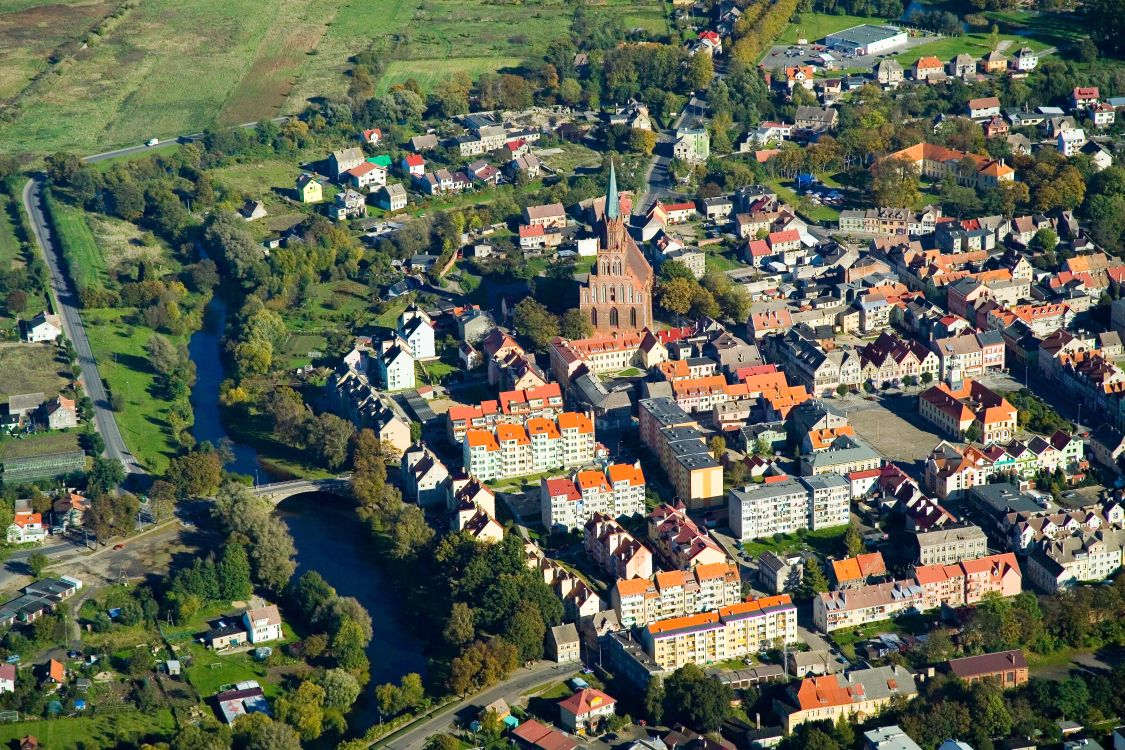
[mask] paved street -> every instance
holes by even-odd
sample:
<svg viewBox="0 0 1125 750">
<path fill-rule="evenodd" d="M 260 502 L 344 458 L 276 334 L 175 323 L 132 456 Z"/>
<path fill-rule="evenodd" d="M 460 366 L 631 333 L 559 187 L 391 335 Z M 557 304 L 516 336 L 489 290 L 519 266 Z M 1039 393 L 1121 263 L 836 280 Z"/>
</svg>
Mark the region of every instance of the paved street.
<svg viewBox="0 0 1125 750">
<path fill-rule="evenodd" d="M 146 473 L 129 452 L 119 430 L 102 380 L 80 316 L 77 292 L 63 269 L 62 250 L 55 241 L 42 208 L 42 183 L 34 177 L 24 187 L 23 202 L 48 268 L 51 286 L 65 333 L 74 345 L 81 371 L 81 381 L 86 392 L 94 403 L 95 425 L 106 445 L 105 456 L 122 462 L 128 472 L 139 474 Z"/>
<path fill-rule="evenodd" d="M 577 668 L 572 665 L 560 665 L 542 660 L 529 668 L 522 668 L 505 682 L 439 710 L 431 717 L 406 730 L 379 741 L 372 747 L 383 747 L 392 750 L 419 750 L 430 736 L 451 730 L 456 719 L 470 721 L 476 718 L 477 711 L 482 707 L 502 698 L 510 705 L 521 702 L 523 694 L 577 674 Z"/>
</svg>

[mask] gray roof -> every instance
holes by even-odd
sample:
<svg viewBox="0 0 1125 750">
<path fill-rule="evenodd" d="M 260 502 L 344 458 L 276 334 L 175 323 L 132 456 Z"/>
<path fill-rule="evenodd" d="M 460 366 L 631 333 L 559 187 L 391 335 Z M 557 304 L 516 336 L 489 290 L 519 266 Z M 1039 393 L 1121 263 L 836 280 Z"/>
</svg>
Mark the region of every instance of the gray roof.
<svg viewBox="0 0 1125 750">
<path fill-rule="evenodd" d="M 838 439 L 837 444 L 841 444 L 847 447 L 834 448 L 809 455 L 802 456 L 802 463 L 812 469 L 835 466 L 841 464 L 879 458 L 879 454 L 864 442 L 849 436 L 844 436 Z"/>
<path fill-rule="evenodd" d="M 40 405 L 46 400 L 45 394 L 40 392 L 25 394 L 17 394 L 9 397 L 8 402 L 10 412 L 25 411 L 37 408 Z"/>
<path fill-rule="evenodd" d="M 827 40 L 837 42 L 848 42 L 863 46 L 895 36 L 902 31 L 896 27 L 864 24 L 827 35 Z"/>
<path fill-rule="evenodd" d="M 863 734 L 866 740 L 865 747 L 871 750 L 922 750 L 898 725 L 891 725 L 870 730 Z"/>
<path fill-rule="evenodd" d="M 579 635 L 574 623 L 567 623 L 561 625 L 555 626 L 550 629 L 552 639 L 556 645 L 575 643 L 579 642 Z"/>
<path fill-rule="evenodd" d="M 1011 512 L 1038 512 L 1043 509 L 1033 496 L 1023 492 L 1013 485 L 1008 483 L 979 485 L 970 489 L 970 495 L 994 514 L 1001 514 Z"/>
</svg>

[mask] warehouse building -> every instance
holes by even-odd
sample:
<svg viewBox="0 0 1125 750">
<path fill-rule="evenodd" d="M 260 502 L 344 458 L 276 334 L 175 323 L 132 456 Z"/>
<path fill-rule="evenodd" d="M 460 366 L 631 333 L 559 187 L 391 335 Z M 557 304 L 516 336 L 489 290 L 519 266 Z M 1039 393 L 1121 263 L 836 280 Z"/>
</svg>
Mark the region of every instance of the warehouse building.
<svg viewBox="0 0 1125 750">
<path fill-rule="evenodd" d="M 825 46 L 831 49 L 858 55 L 872 55 L 905 47 L 908 39 L 907 32 L 892 26 L 877 26 L 864 24 L 828 35 L 825 39 Z"/>
</svg>

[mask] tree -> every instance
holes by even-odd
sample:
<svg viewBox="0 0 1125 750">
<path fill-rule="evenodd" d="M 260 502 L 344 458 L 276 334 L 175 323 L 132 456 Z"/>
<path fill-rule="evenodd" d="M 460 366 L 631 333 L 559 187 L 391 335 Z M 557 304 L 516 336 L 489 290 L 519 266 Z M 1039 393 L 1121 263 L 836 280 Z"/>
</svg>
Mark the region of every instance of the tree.
<svg viewBox="0 0 1125 750">
<path fill-rule="evenodd" d="M 665 680 L 664 712 L 669 718 L 706 732 L 717 732 L 731 713 L 732 689 L 717 679 L 706 675 L 698 665 L 688 664 L 676 671 Z"/>
<path fill-rule="evenodd" d="M 872 190 L 876 205 L 894 207 L 909 207 L 920 200 L 919 179 L 917 170 L 914 164 L 904 159 L 886 158 L 877 162 L 872 169 Z"/>
<path fill-rule="evenodd" d="M 506 638 L 512 642 L 519 650 L 520 660 L 525 663 L 538 660 L 543 657 L 546 628 L 537 605 L 532 602 L 520 602 L 506 625 L 505 632 Z"/>
<path fill-rule="evenodd" d="M 315 682 L 305 681 L 300 684 L 292 697 L 279 698 L 276 703 L 277 718 L 295 729 L 302 740 L 308 742 L 319 738 L 323 732 L 325 689 Z"/>
<path fill-rule="evenodd" d="M 1125 56 L 1125 4 L 1120 0 L 1087 0 L 1082 6 L 1087 18 L 1090 34 L 1102 55 L 1119 58 Z"/>
<path fill-rule="evenodd" d="M 1050 227 L 1043 227 L 1036 231 L 1029 244 L 1029 248 L 1038 252 L 1053 252 L 1058 244 L 1058 236 Z"/>
<path fill-rule="evenodd" d="M 324 412 L 310 422 L 310 431 L 309 442 L 313 446 L 319 460 L 331 469 L 337 469 L 343 465 L 348 455 L 349 441 L 354 431 L 354 426 L 349 421 L 330 413 Z"/>
<path fill-rule="evenodd" d="M 689 90 L 700 91 L 705 89 L 710 85 L 715 73 L 713 60 L 709 54 L 697 54 L 690 58 L 685 76 L 685 85 Z"/>
<path fill-rule="evenodd" d="M 355 702 L 358 698 L 361 688 L 359 683 L 354 676 L 343 669 L 328 669 L 319 680 L 319 683 L 324 690 L 324 706 L 346 712 Z"/>
<path fill-rule="evenodd" d="M 708 443 L 709 449 L 715 460 L 721 462 L 727 451 L 727 445 L 725 439 L 721 436 L 715 436 Z"/>
<path fill-rule="evenodd" d="M 849 523 L 847 531 L 845 532 L 844 541 L 848 557 L 856 557 L 864 551 L 864 543 L 858 522 L 853 519 Z"/>
<path fill-rule="evenodd" d="M 217 451 L 196 450 L 171 459 L 165 475 L 166 480 L 175 486 L 181 495 L 194 496 L 205 496 L 214 493 L 222 480 L 222 463 Z"/>
<path fill-rule="evenodd" d="M 36 551 L 27 560 L 27 566 L 31 574 L 34 578 L 39 579 L 50 562 L 49 558 L 41 552 Z"/>
<path fill-rule="evenodd" d="M 648 155 L 653 153 L 657 142 L 656 134 L 649 130 L 635 128 L 630 131 L 629 138 L 629 147 L 634 151 Z"/>
<path fill-rule="evenodd" d="M 422 750 L 460 750 L 462 743 L 455 737 L 451 735 L 442 733 L 434 735 L 428 738 Z"/>
<path fill-rule="evenodd" d="M 663 719 L 665 693 L 662 679 L 658 675 L 649 680 L 644 699 L 644 708 L 645 714 L 653 725 L 659 725 Z"/>
<path fill-rule="evenodd" d="M 227 481 L 216 495 L 213 511 L 217 519 L 229 535 L 234 535 L 246 542 L 254 578 L 260 585 L 274 592 L 283 590 L 293 573 L 295 566 L 293 560 L 295 550 L 292 538 L 283 522 L 272 514 L 272 505 L 268 500 L 252 495 L 246 486 Z"/>
<path fill-rule="evenodd" d="M 841 384 L 837 386 L 836 391 L 837 395 L 842 398 L 847 395 L 849 391 L 849 387 L 845 384 Z"/>
<path fill-rule="evenodd" d="M 8 293 L 5 302 L 5 306 L 9 313 L 13 315 L 18 315 L 26 310 L 28 302 L 28 293 L 20 289 L 16 289 Z"/>
<path fill-rule="evenodd" d="M 87 477 L 87 485 L 90 493 L 96 495 L 108 493 L 118 488 L 125 478 L 124 467 L 119 460 L 94 456 L 92 467 Z"/>
<path fill-rule="evenodd" d="M 418 550 L 428 544 L 434 538 L 434 530 L 427 524 L 424 513 L 419 506 L 399 502 L 397 506 L 391 513 L 387 525 L 392 544 L 391 552 L 398 560 L 413 557 Z"/>
<path fill-rule="evenodd" d="M 237 718 L 232 726 L 236 745 L 241 750 L 301 750 L 300 738 L 295 730 L 283 722 L 275 721 L 263 713 L 251 713 Z"/>
<path fill-rule="evenodd" d="M 804 564 L 804 572 L 801 583 L 800 592 L 800 597 L 810 599 L 817 594 L 826 592 L 828 589 L 828 583 L 823 570 L 819 562 L 814 558 L 808 558 Z"/>
<path fill-rule="evenodd" d="M 443 632 L 443 636 L 447 644 L 455 648 L 459 648 L 470 642 L 475 634 L 475 625 L 473 611 L 469 605 L 463 602 L 454 602 L 451 608 L 450 614 Z"/>
<path fill-rule="evenodd" d="M 593 332 L 593 327 L 588 315 L 578 308 L 571 308 L 565 312 L 561 318 L 560 325 L 560 332 L 563 337 L 571 340 L 588 338 Z"/>
<path fill-rule="evenodd" d="M 348 619 L 343 622 L 331 642 L 331 650 L 339 666 L 353 674 L 366 671 L 368 667 L 368 661 L 364 651 L 367 645 L 359 625 L 352 620 Z"/>
<path fill-rule="evenodd" d="M 560 326 L 558 318 L 548 311 L 546 307 L 529 296 L 521 301 L 514 309 L 514 321 L 517 332 L 529 340 L 536 350 L 545 350 L 553 338 L 557 337 L 560 332 Z"/>
<path fill-rule="evenodd" d="M 921 382 L 925 385 L 929 385 L 933 380 L 933 375 L 931 372 L 927 371 L 921 374 Z"/>
<path fill-rule="evenodd" d="M 964 437 L 967 442 L 979 442 L 982 440 L 983 436 L 980 424 L 975 420 L 964 433 Z"/>
<path fill-rule="evenodd" d="M 242 545 L 229 543 L 224 546 L 221 558 L 216 567 L 220 597 L 225 601 L 243 600 L 250 596 L 252 591 L 250 562 L 245 549 Z"/>
<path fill-rule="evenodd" d="M 679 278 L 674 278 L 660 283 L 657 290 L 658 301 L 661 307 L 673 313 L 684 315 L 690 310 L 697 291 L 701 290 L 695 279 Z"/>
</svg>

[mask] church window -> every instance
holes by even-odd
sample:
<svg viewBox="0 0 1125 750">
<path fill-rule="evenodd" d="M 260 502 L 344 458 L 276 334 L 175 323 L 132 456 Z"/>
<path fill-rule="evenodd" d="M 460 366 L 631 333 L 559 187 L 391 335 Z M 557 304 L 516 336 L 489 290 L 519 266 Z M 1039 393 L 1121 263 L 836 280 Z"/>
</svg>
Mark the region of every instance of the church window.
<svg viewBox="0 0 1125 750">
<path fill-rule="evenodd" d="M 598 325 L 598 312 L 596 308 L 591 310 L 591 315 L 592 325 L 596 328 Z"/>
<path fill-rule="evenodd" d="M 618 311 L 616 307 L 610 309 L 610 327 L 619 327 L 619 320 Z"/>
<path fill-rule="evenodd" d="M 615 260 L 613 263 L 613 276 L 621 276 L 622 272 L 620 260 Z"/>
<path fill-rule="evenodd" d="M 634 330 L 638 328 L 637 315 L 637 311 L 635 307 L 630 310 L 631 326 Z"/>
</svg>

